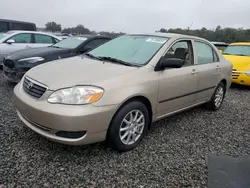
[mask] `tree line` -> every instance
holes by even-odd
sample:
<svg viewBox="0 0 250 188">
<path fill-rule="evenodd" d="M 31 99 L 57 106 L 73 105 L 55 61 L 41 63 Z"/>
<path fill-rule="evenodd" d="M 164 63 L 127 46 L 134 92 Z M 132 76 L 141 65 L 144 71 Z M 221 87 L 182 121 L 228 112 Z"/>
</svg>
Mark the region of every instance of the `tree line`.
<svg viewBox="0 0 250 188">
<path fill-rule="evenodd" d="M 155 32 L 170 33 L 174 33 L 190 35 L 201 37 L 206 39 L 210 41 L 224 42 L 228 43 L 235 42 L 250 42 L 250 29 L 238 28 L 223 28 L 220 26 L 218 26 L 214 29 L 208 29 L 204 27 L 200 29 L 192 29 L 188 28 L 184 29 L 180 28 L 172 28 L 168 29 L 162 28 L 158 31 Z M 116 32 L 101 31 L 101 32 L 92 31 L 89 29 L 80 24 L 75 27 L 65 28 L 63 30 L 61 24 L 57 24 L 56 22 L 48 22 L 45 26 L 45 30 L 48 31 L 55 32 L 59 32 L 71 34 L 98 34 L 116 37 L 117 36 L 125 34 L 126 33 L 120 32 L 116 33 Z"/>
<path fill-rule="evenodd" d="M 56 22 L 47 22 L 49 23 L 45 24 L 45 30 L 51 32 L 59 32 L 71 34 L 97 34 L 109 36 L 115 37 L 121 35 L 126 34 L 122 32 L 119 32 L 117 33 L 115 32 L 102 31 L 100 32 L 92 31 L 89 29 L 80 24 L 75 27 L 71 27 L 62 29 L 62 28 L 61 24 L 57 24 Z"/>
<path fill-rule="evenodd" d="M 232 28 L 226 27 L 228 28 L 223 28 L 220 26 L 218 26 L 214 29 L 208 29 L 204 27 L 200 29 L 192 29 L 188 28 L 184 29 L 180 28 L 173 29 L 171 28 L 169 29 L 165 29 L 163 28 L 156 32 L 171 33 L 176 33 L 180 34 L 191 35 L 201 37 L 206 39 L 210 41 L 223 42 L 229 43 L 236 42 L 250 42 L 250 29 L 238 28 Z"/>
</svg>

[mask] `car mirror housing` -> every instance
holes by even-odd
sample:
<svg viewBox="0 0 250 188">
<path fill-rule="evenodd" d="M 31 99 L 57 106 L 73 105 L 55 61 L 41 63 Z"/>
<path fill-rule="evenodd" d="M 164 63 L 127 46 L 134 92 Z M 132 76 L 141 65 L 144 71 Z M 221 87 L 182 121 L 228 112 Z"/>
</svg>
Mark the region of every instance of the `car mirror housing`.
<svg viewBox="0 0 250 188">
<path fill-rule="evenodd" d="M 11 44 L 16 42 L 15 41 L 14 39 L 10 39 L 6 41 L 7 44 Z"/>
<path fill-rule="evenodd" d="M 166 58 L 168 59 L 162 58 L 155 69 L 157 71 L 164 70 L 166 68 L 181 68 L 183 66 L 184 62 L 184 60 L 177 58 Z"/>
</svg>

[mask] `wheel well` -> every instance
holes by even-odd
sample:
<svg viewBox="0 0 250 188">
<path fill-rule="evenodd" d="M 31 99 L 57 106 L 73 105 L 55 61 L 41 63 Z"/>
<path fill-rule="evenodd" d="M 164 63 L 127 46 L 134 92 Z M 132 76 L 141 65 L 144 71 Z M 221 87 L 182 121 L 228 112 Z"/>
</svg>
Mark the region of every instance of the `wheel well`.
<svg viewBox="0 0 250 188">
<path fill-rule="evenodd" d="M 151 102 L 145 97 L 143 96 L 136 96 L 134 97 L 133 97 L 125 101 L 117 110 L 113 116 L 111 121 L 110 124 L 112 123 L 113 119 L 119 110 L 124 106 L 129 103 L 133 101 L 139 101 L 143 103 L 146 107 L 148 109 L 149 115 L 149 129 L 151 128 L 152 118 L 153 115 Z"/>
<path fill-rule="evenodd" d="M 227 86 L 227 82 L 224 78 L 221 82 L 225 85 L 225 88 Z"/>
</svg>

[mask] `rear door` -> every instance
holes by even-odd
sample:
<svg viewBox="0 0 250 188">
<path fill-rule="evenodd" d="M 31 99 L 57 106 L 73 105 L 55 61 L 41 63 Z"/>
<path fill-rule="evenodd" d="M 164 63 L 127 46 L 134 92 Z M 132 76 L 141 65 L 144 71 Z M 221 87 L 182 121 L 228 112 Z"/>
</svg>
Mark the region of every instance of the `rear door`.
<svg viewBox="0 0 250 188">
<path fill-rule="evenodd" d="M 215 88 L 220 81 L 221 68 L 220 65 L 219 59 L 216 52 L 210 44 L 203 41 L 199 41 L 198 40 L 194 41 L 194 48 L 196 56 L 197 69 L 196 67 L 198 78 L 198 87 L 197 92 L 196 99 L 198 102 L 205 101 L 210 99 L 213 93 Z"/>
<path fill-rule="evenodd" d="M 40 34 L 34 34 L 34 47 L 44 47 L 49 46 L 55 43 L 55 42 L 54 38 L 48 35 Z"/>
</svg>

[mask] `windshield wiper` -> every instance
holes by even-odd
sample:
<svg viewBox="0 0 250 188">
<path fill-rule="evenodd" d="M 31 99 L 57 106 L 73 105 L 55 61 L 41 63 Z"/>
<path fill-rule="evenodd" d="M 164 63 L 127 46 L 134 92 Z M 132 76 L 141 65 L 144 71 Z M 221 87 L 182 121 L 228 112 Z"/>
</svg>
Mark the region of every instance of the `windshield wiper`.
<svg viewBox="0 0 250 188">
<path fill-rule="evenodd" d="M 227 53 L 223 53 L 223 55 L 228 55 L 241 56 L 246 56 L 248 55 L 240 54 L 233 54 Z"/>
<path fill-rule="evenodd" d="M 237 56 L 246 56 L 248 55 L 240 54 L 234 54 Z"/>
<path fill-rule="evenodd" d="M 82 54 L 93 59 L 102 60 L 102 59 L 89 53 L 84 53 L 86 54 Z"/>
<path fill-rule="evenodd" d="M 120 64 L 127 66 L 137 66 L 131 63 L 127 62 L 125 62 L 125 61 L 110 57 L 100 56 L 97 58 L 101 58 L 99 59 L 106 61 L 104 60 L 108 61 Z"/>
</svg>

